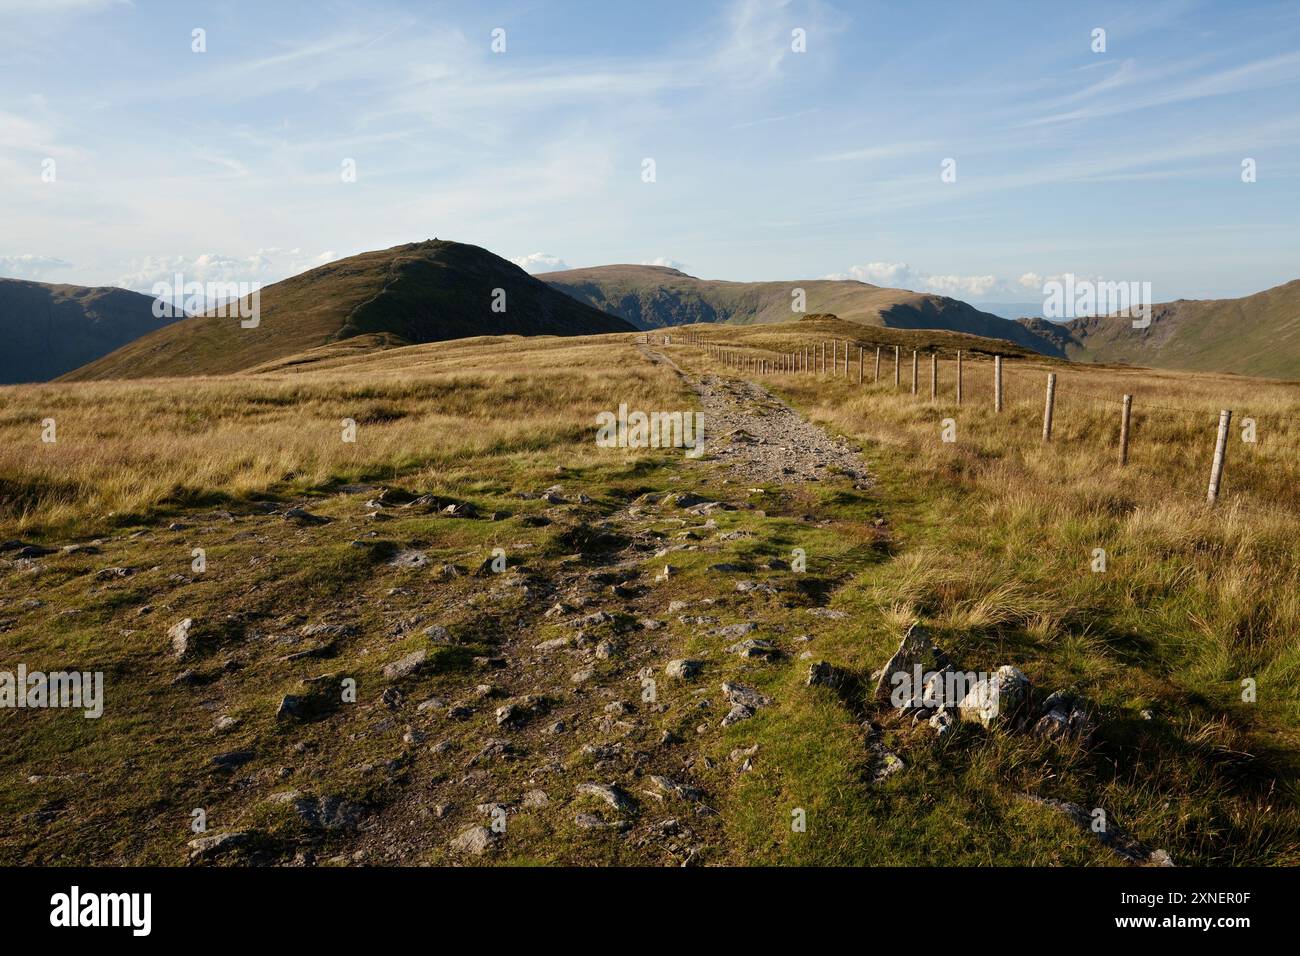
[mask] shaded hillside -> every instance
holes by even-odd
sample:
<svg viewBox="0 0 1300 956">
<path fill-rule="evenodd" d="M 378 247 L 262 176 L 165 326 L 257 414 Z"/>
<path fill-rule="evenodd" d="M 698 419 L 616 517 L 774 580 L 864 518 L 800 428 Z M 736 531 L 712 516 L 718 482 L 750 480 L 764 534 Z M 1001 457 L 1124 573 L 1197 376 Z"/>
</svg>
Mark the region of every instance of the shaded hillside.
<svg viewBox="0 0 1300 956">
<path fill-rule="evenodd" d="M 1027 330 L 1053 342 L 1073 360 L 1118 363 L 1198 371 L 1216 371 L 1268 377 L 1300 379 L 1300 279 L 1250 296 L 1219 300 L 1182 300 L 1154 305 L 1149 328 L 1135 329 L 1131 318 L 1110 316 L 1078 318 L 1062 324 L 1026 319 L 1019 320 Z"/>
<path fill-rule="evenodd" d="M 576 335 L 633 330 L 626 322 L 563 296 L 511 263 L 479 247 L 449 241 L 430 240 L 350 257 L 270 285 L 261 291 L 259 326 L 243 329 L 238 318 L 205 315 L 185 320 L 133 343 L 67 376 L 71 380 L 233 373 L 333 342 L 364 336 L 377 347 L 422 343 L 482 335 Z M 504 290 L 505 311 L 493 311 L 496 289 Z"/>
<path fill-rule="evenodd" d="M 0 384 L 43 381 L 53 378 L 100 358 L 132 340 L 175 322 L 170 318 L 157 318 L 152 314 L 154 298 L 124 289 L 108 287 L 95 288 L 12 279 L 0 279 L 0 333 L 6 346 L 0 352 Z"/>
<path fill-rule="evenodd" d="M 791 308 L 793 289 L 804 289 L 807 313 L 832 313 L 847 321 L 890 328 L 943 330 L 1008 340 L 1046 354 L 1059 354 L 1051 341 L 1041 338 L 1022 325 L 979 310 L 966 303 L 943 296 L 879 287 L 852 280 L 798 280 L 767 282 L 737 282 L 698 279 L 674 269 L 655 266 L 615 265 L 542 274 L 541 278 L 550 285 L 587 304 L 622 317 L 644 329 L 704 322 L 747 324 L 786 322 L 796 317 Z"/>
</svg>

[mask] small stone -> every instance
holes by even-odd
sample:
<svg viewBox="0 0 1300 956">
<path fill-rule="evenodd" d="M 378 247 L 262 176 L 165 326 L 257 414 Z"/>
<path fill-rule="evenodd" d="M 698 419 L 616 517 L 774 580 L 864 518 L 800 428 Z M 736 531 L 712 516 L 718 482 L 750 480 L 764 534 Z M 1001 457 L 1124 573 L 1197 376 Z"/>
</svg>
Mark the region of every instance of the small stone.
<svg viewBox="0 0 1300 956">
<path fill-rule="evenodd" d="M 211 860 L 247 844 L 251 841 L 252 834 L 247 831 L 214 834 L 189 841 L 188 846 L 190 850 L 189 856 L 192 861 Z"/>
<path fill-rule="evenodd" d="M 416 673 L 425 665 L 427 658 L 427 651 L 422 649 L 413 652 L 401 658 L 386 665 L 381 669 L 385 680 L 394 681 L 402 679 Z"/>
<path fill-rule="evenodd" d="M 742 622 L 734 624 L 726 625 L 715 629 L 710 633 L 714 636 L 729 638 L 738 638 L 752 632 L 757 629 L 757 625 L 750 622 Z"/>
<path fill-rule="evenodd" d="M 528 695 L 512 699 L 502 706 L 496 709 L 495 715 L 498 725 L 519 725 L 545 711 L 545 698 L 533 695 Z"/>
<path fill-rule="evenodd" d="M 950 709 L 945 708 L 937 711 L 929 717 L 928 724 L 935 732 L 937 736 L 942 736 L 952 730 L 956 722 L 956 716 L 954 711 Z"/>
<path fill-rule="evenodd" d="M 424 636 L 434 643 L 441 644 L 449 644 L 452 642 L 450 633 L 445 626 L 435 624 L 425 628 L 423 632 Z"/>
<path fill-rule="evenodd" d="M 721 688 L 730 703 L 734 705 L 740 705 L 753 709 L 769 705 L 773 702 L 772 699 L 747 686 L 731 682 L 723 682 Z"/>
<path fill-rule="evenodd" d="M 456 852 L 476 856 L 480 856 L 492 849 L 498 838 L 494 832 L 486 827 L 480 826 L 472 826 L 460 832 L 451 842 L 451 849 Z"/>
<path fill-rule="evenodd" d="M 833 689 L 839 689 L 847 682 L 849 675 L 841 669 L 825 661 L 820 661 L 810 665 L 806 682 L 806 686 L 824 686 Z"/>
<path fill-rule="evenodd" d="M 239 726 L 240 722 L 237 718 L 232 717 L 228 715 L 221 715 L 214 724 L 214 732 L 219 734 L 228 732 Z"/>
<path fill-rule="evenodd" d="M 885 752 L 880 755 L 879 761 L 873 773 L 873 782 L 880 782 L 905 769 L 905 764 L 896 754 Z"/>
<path fill-rule="evenodd" d="M 743 704 L 735 704 L 728 713 L 722 720 L 720 726 L 725 728 L 752 717 L 756 714 L 754 709 Z"/>
<path fill-rule="evenodd" d="M 665 668 L 665 674 L 670 677 L 686 680 L 694 677 L 702 670 L 703 662 L 692 659 L 677 659 L 669 662 Z"/>
<path fill-rule="evenodd" d="M 176 659 L 182 659 L 190 655 L 193 649 L 191 639 L 191 634 L 195 621 L 191 618 L 185 618 L 171 627 L 167 633 Z"/>
<path fill-rule="evenodd" d="M 701 800 L 704 795 L 703 791 L 695 787 L 677 782 L 660 775 L 651 775 L 651 780 L 660 791 L 667 795 L 674 796 L 693 802 Z"/>
<path fill-rule="evenodd" d="M 768 641 L 761 639 L 746 639 L 728 647 L 726 652 L 738 655 L 746 659 L 769 659 L 778 655 L 778 649 Z"/>
<path fill-rule="evenodd" d="M 602 801 L 618 812 L 629 812 L 635 809 L 635 803 L 627 793 L 615 785 L 588 782 L 579 785 L 576 789 L 578 796 L 589 796 Z"/>
<path fill-rule="evenodd" d="M 963 720 L 974 720 L 987 728 L 1005 725 L 1015 721 L 1029 696 L 1030 686 L 1028 679 L 1015 667 L 1005 664 L 992 675 L 975 683 L 957 707 Z"/>
</svg>

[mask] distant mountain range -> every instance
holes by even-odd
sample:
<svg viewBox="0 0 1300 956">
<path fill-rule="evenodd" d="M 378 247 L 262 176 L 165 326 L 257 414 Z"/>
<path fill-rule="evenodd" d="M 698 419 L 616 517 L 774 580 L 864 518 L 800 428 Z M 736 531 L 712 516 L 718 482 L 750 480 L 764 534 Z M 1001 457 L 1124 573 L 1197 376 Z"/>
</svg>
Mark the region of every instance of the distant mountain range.
<svg viewBox="0 0 1300 956">
<path fill-rule="evenodd" d="M 176 320 L 169 318 L 156 318 L 153 313 L 154 298 L 118 288 L 93 288 L 0 278 L 0 337 L 5 345 L 0 351 L 0 384 L 46 381 L 70 371 Z"/>
<path fill-rule="evenodd" d="M 1112 316 L 1079 318 L 1065 323 L 1053 323 L 1040 319 L 1021 319 L 1021 324 L 1034 335 L 1052 342 L 1068 358 L 1075 361 L 1119 363 L 1185 370 L 1226 372 L 1265 377 L 1300 379 L 1300 279 L 1246 297 L 1216 300 L 1179 300 L 1152 306 L 1150 326 L 1142 329 L 1134 328 L 1133 318 Z"/>
<path fill-rule="evenodd" d="M 704 322 L 747 324 L 787 322 L 801 314 L 792 310 L 793 294 L 802 289 L 804 314 L 831 313 L 842 319 L 888 329 L 939 330 L 1007 341 L 1046 355 L 1074 360 L 1300 379 L 1300 280 L 1235 300 L 1184 300 L 1154 305 L 1150 327 L 1136 330 L 1128 317 L 1090 317 L 1057 324 L 1038 318 L 1005 319 L 952 298 L 843 280 L 740 282 L 699 279 L 665 266 L 615 265 L 534 275 L 482 248 L 449 241 L 429 240 L 349 257 L 261 289 L 258 327 L 243 328 L 238 317 L 212 314 L 175 319 L 154 317 L 152 297 L 116 288 L 88 288 L 0 278 L 0 331 L 7 346 L 0 354 L 0 384 L 63 378 L 69 380 L 232 373 L 276 365 L 324 344 L 366 350 L 481 335 L 579 335 L 652 329 Z"/>
<path fill-rule="evenodd" d="M 68 381 L 235 373 L 333 342 L 362 337 L 378 346 L 396 346 L 483 335 L 574 335 L 635 331 L 629 323 L 566 297 L 509 262 L 479 247 L 448 241 L 431 240 L 358 255 L 322 266 L 261 289 L 257 327 L 245 328 L 238 317 L 209 314 L 185 319 L 135 341 L 65 376 Z"/>
<path fill-rule="evenodd" d="M 1008 340 L 1047 354 L 1062 356 L 1059 346 L 1020 324 L 977 309 L 967 303 L 939 295 L 880 287 L 852 280 L 806 280 L 743 282 L 699 279 L 672 268 L 640 265 L 613 265 L 540 274 L 539 279 L 589 305 L 621 317 L 643 329 L 707 322 L 731 322 L 741 324 L 788 322 L 800 315 L 791 309 L 795 290 L 803 290 L 805 314 L 832 313 L 841 319 L 890 328 L 946 330 Z"/>
</svg>

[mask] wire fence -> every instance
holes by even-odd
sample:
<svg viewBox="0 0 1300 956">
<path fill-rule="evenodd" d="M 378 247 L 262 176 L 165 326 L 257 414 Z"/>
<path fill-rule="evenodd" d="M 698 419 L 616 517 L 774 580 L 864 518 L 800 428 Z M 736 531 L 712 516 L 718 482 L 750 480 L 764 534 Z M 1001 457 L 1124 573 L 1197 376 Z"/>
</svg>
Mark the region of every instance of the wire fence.
<svg viewBox="0 0 1300 956">
<path fill-rule="evenodd" d="M 1247 466 L 1249 485 L 1268 491 L 1265 514 L 1295 507 L 1279 503 L 1300 485 L 1300 456 L 1293 456 L 1278 469 L 1279 460 L 1261 452 L 1260 435 L 1280 436 L 1288 449 L 1296 444 L 1285 425 L 1300 426 L 1300 417 L 1265 410 L 1251 411 L 1249 400 L 1234 401 L 1235 408 L 1181 405 L 1153 395 L 1153 389 L 1134 382 L 1127 393 L 1105 394 L 1095 391 L 1095 373 L 1063 367 L 1053 371 L 1026 367 L 1049 357 L 1010 356 L 951 348 L 917 349 L 895 345 L 876 345 L 829 338 L 782 349 L 761 348 L 692 331 L 676 334 L 676 343 L 698 347 L 714 360 L 742 374 L 757 377 L 808 376 L 845 379 L 851 384 L 895 388 L 920 400 L 955 408 L 982 406 L 1023 419 L 1027 409 L 1041 402 L 1041 442 L 1049 446 L 1069 424 L 1078 424 L 1077 413 L 1113 415 L 1114 444 L 1106 451 L 1116 465 L 1127 466 L 1134 446 L 1152 441 L 1151 426 L 1167 424 L 1170 416 L 1204 436 L 1204 446 L 1190 452 L 1205 455 L 1209 471 L 1204 500 L 1212 506 L 1219 499 L 1231 444 L 1234 470 Z M 673 333 L 647 335 L 666 344 L 674 344 Z M 1234 498 L 1233 507 L 1255 512 L 1251 505 Z M 1234 423 L 1240 431 L 1240 441 L 1228 442 Z M 1184 448 L 1191 437 L 1171 443 Z M 1063 423 L 1061 411 L 1072 417 Z"/>
</svg>

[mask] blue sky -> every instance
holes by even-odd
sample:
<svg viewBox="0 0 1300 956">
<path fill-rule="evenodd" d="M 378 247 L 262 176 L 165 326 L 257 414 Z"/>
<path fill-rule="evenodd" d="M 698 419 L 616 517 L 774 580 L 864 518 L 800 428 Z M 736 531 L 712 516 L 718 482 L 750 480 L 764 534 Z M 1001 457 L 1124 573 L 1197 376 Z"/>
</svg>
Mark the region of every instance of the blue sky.
<svg viewBox="0 0 1300 956">
<path fill-rule="evenodd" d="M 0 275 L 143 289 L 180 268 L 187 278 L 269 282 L 336 257 L 435 236 L 480 244 L 533 270 L 624 262 L 666 262 L 700 277 L 745 280 L 844 276 L 986 302 L 1038 300 L 1043 279 L 1063 274 L 1152 283 L 1153 298 L 1237 296 L 1300 277 L 1300 2 L 1005 3 L 1001 2 L 540 2 L 155 2 L 148 0 L 0 0 Z M 1256 161 L 1257 181 L 1241 182 L 1244 159 Z M 493 29 L 505 29 L 505 53 L 491 51 Z M 206 53 L 191 51 L 196 28 L 206 31 Z M 793 30 L 806 32 L 806 53 L 792 50 Z M 1105 29 L 1106 52 L 1094 52 L 1093 29 Z M 956 181 L 941 180 L 944 160 L 955 159 Z M 655 161 L 655 182 L 643 182 L 644 159 Z M 347 159 L 355 160 L 355 183 L 341 175 Z"/>
</svg>

